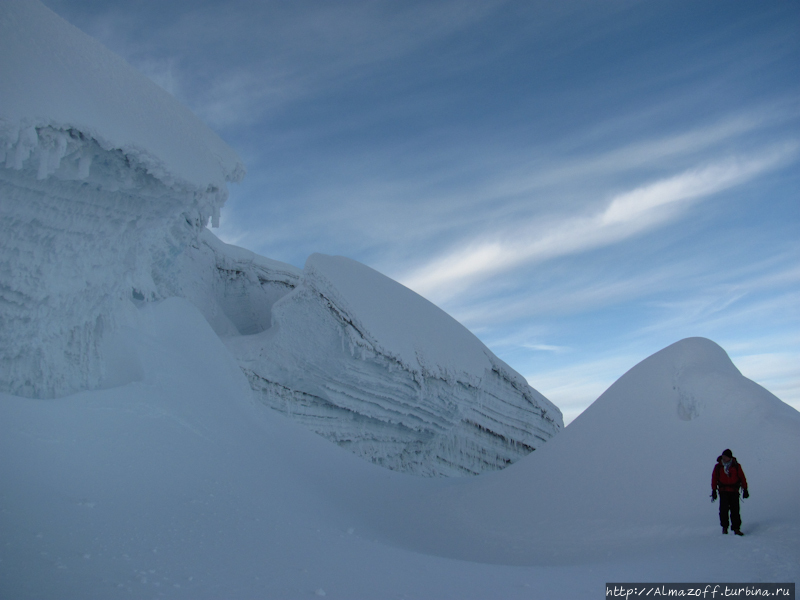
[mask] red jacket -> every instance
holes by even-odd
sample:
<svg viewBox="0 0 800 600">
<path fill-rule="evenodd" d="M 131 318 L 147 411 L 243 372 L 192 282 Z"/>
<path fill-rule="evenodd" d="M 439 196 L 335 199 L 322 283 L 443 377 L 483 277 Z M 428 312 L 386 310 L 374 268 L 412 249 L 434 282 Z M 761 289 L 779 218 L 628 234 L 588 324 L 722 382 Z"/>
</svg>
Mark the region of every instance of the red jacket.
<svg viewBox="0 0 800 600">
<path fill-rule="evenodd" d="M 747 490 L 747 484 L 745 476 L 741 466 L 735 458 L 732 458 L 727 474 L 722 461 L 722 456 L 719 456 L 712 473 L 712 490 L 716 490 L 728 492 L 737 492 L 740 487 Z"/>
</svg>

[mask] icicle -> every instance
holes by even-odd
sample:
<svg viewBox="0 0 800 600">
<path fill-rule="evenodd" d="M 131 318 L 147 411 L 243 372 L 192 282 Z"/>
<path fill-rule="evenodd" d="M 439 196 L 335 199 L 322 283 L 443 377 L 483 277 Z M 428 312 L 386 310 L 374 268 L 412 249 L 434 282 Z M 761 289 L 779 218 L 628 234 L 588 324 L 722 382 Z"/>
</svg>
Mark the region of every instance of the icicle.
<svg viewBox="0 0 800 600">
<path fill-rule="evenodd" d="M 21 170 L 23 166 L 24 161 L 28 159 L 31 153 L 38 143 L 38 136 L 35 127 L 30 127 L 20 131 L 18 140 L 13 152 L 9 152 L 6 161 L 6 166 L 17 170 Z"/>
<path fill-rule="evenodd" d="M 40 157 L 38 170 L 37 175 L 37 180 L 43 180 L 47 178 L 48 174 L 48 166 L 51 152 L 50 148 L 42 148 L 40 151 Z"/>
<path fill-rule="evenodd" d="M 88 154 L 82 154 L 79 160 L 78 165 L 78 179 L 87 179 L 90 173 L 90 169 L 92 162 L 92 156 Z"/>
<path fill-rule="evenodd" d="M 67 137 L 62 133 L 47 129 L 39 135 L 40 158 L 37 176 L 37 180 L 43 180 L 53 173 L 59 168 L 61 160 L 66 155 L 67 145 Z"/>
</svg>

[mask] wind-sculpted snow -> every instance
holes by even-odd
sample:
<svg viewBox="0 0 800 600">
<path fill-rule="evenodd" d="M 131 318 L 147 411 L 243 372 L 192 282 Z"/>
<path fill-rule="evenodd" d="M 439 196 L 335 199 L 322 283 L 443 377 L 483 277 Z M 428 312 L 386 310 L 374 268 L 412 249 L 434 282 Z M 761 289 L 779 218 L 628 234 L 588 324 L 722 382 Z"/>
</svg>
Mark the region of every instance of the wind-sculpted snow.
<svg viewBox="0 0 800 600">
<path fill-rule="evenodd" d="M 162 297 L 153 274 L 171 269 L 170 263 L 183 249 L 175 246 L 160 254 L 153 248 L 163 248 L 171 230 L 188 221 L 197 233 L 209 218 L 215 219 L 227 195 L 226 182 L 239 180 L 245 171 L 235 153 L 180 103 L 92 39 L 59 18 L 36 0 L 10 0 L 0 3 L 0 273 L 0 390 L 26 396 L 51 397 L 101 385 L 109 378 L 102 344 L 125 322 L 133 307 L 131 301 Z"/>
<path fill-rule="evenodd" d="M 302 271 L 290 265 L 259 256 L 247 250 L 223 243 L 207 229 L 199 229 L 186 221 L 175 224 L 165 242 L 153 247 L 154 264 L 153 277 L 160 297 L 180 297 L 190 300 L 201 312 L 219 336 L 253 335 L 270 328 L 274 303 L 295 288 L 301 280 Z"/>
<path fill-rule="evenodd" d="M 427 475 L 464 475 L 502 468 L 540 446 L 564 426 L 560 411 L 486 348 L 478 339 L 451 317 L 410 290 L 367 267 L 349 259 L 315 254 L 308 259 L 301 284 L 272 307 L 272 328 L 256 336 L 228 338 L 227 343 L 265 403 L 361 456 L 387 467 Z"/>
<path fill-rule="evenodd" d="M 11 0 L 0 4 L 0 326 L 0 391 L 31 397 L 58 397 L 80 390 L 120 385 L 142 379 L 141 361 L 118 339 L 143 305 L 173 297 L 185 298 L 197 307 L 218 335 L 228 338 L 252 384 L 266 402 L 354 452 L 392 468 L 428 474 L 465 474 L 500 468 L 533 450 L 563 427 L 560 412 L 445 313 L 398 284 L 355 262 L 314 255 L 304 271 L 222 243 L 204 228 L 210 217 L 214 223 L 227 196 L 226 182 L 241 180 L 244 170 L 236 154 L 176 100 L 96 42 L 35 1 Z"/>
</svg>

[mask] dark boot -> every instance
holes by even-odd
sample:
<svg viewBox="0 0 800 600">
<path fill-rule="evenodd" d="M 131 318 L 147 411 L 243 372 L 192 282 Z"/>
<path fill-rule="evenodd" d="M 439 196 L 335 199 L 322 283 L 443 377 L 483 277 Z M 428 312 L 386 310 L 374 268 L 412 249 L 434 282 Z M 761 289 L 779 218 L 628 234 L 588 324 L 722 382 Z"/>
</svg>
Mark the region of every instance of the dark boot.
<svg viewBox="0 0 800 600">
<path fill-rule="evenodd" d="M 743 536 L 744 534 L 738 529 L 734 529 L 734 534 L 736 534 L 738 536 Z"/>
<path fill-rule="evenodd" d="M 728 534 L 728 529 L 727 527 L 723 527 L 722 529 L 722 533 L 724 534 Z"/>
</svg>

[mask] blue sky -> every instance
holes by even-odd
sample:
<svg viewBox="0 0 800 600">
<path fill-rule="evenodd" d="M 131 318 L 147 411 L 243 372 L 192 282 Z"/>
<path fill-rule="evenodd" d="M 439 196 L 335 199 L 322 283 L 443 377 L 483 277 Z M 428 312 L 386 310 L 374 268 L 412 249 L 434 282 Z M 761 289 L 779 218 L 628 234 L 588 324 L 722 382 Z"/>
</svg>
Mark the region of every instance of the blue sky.
<svg viewBox="0 0 800 600">
<path fill-rule="evenodd" d="M 249 169 L 243 184 L 233 187 L 217 233 L 224 240 L 300 267 L 313 251 L 352 257 L 402 282 L 448 310 L 572 419 L 636 362 L 686 336 L 705 336 L 724 346 L 742 372 L 800 410 L 800 2 L 469 1 L 333 1 L 45 0 L 45 4 L 128 60 L 194 110 L 240 154 Z"/>
</svg>

